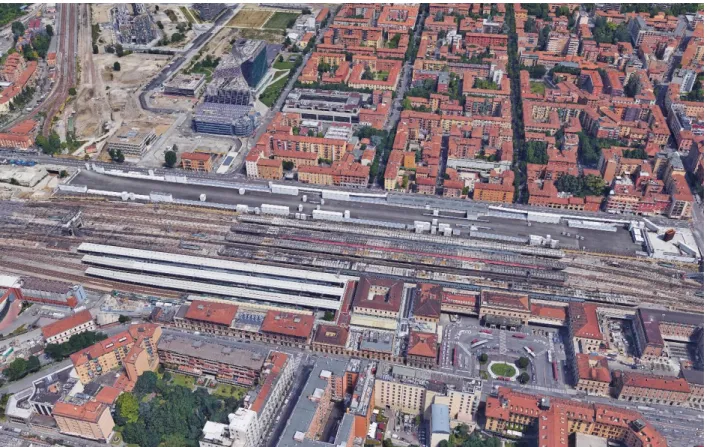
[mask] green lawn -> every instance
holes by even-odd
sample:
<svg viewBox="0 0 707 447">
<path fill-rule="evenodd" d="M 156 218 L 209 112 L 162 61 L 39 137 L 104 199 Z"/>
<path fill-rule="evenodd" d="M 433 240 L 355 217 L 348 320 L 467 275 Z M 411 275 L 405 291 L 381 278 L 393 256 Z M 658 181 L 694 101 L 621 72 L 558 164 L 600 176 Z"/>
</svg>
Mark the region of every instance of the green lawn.
<svg viewBox="0 0 707 447">
<path fill-rule="evenodd" d="M 189 9 L 189 11 L 196 22 L 200 24 L 203 23 L 198 13 L 198 12 L 193 9 Z"/>
<path fill-rule="evenodd" d="M 284 62 L 277 62 L 273 63 L 273 68 L 280 70 L 288 70 L 294 67 L 294 63 L 286 60 L 282 61 Z"/>
<path fill-rule="evenodd" d="M 272 84 L 267 87 L 259 97 L 260 101 L 268 107 L 272 107 L 272 106 L 277 100 L 282 90 L 289 80 L 289 77 L 285 76 L 284 77 Z"/>
<path fill-rule="evenodd" d="M 544 95 L 545 91 L 545 87 L 544 83 L 540 82 L 532 82 L 531 80 L 530 84 L 531 90 L 532 93 L 537 94 Z"/>
<path fill-rule="evenodd" d="M 175 373 L 173 373 L 171 380 L 173 384 L 185 387 L 190 389 L 194 388 L 195 380 L 193 377 Z"/>
<path fill-rule="evenodd" d="M 511 377 L 515 374 L 516 370 L 513 366 L 505 363 L 496 363 L 491 366 L 491 371 L 498 376 Z"/>
<path fill-rule="evenodd" d="M 244 388 L 234 386 L 226 384 L 218 384 L 212 393 L 215 397 L 216 396 L 223 398 L 234 397 L 239 399 L 248 391 Z"/>
<path fill-rule="evenodd" d="M 299 13 L 295 13 L 275 12 L 271 17 L 265 24 L 263 28 L 272 29 L 281 29 L 283 30 L 291 26 L 300 14 Z"/>
<path fill-rule="evenodd" d="M 189 22 L 193 24 L 194 23 L 194 19 L 192 15 L 188 9 L 184 6 L 180 6 L 179 8 L 182 13 Z"/>
</svg>

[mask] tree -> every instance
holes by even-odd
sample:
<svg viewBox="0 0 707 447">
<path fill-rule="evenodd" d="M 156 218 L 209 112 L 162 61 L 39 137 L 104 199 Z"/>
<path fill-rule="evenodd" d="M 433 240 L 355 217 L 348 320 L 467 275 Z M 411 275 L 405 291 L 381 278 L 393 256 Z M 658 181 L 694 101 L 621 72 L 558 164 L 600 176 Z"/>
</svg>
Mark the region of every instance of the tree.
<svg viewBox="0 0 707 447">
<path fill-rule="evenodd" d="M 584 192 L 588 195 L 599 196 L 603 195 L 605 187 L 605 182 L 602 177 L 590 174 L 583 177 L 584 185 Z"/>
<path fill-rule="evenodd" d="M 118 57 L 123 57 L 125 53 L 124 52 L 123 46 L 119 43 L 115 45 L 115 52 Z"/>
<path fill-rule="evenodd" d="M 93 54 L 98 54 L 99 50 L 99 49 L 98 45 L 93 44 L 95 45 L 92 46 Z"/>
<path fill-rule="evenodd" d="M 641 83 L 639 78 L 635 72 L 630 76 L 629 80 L 624 88 L 625 95 L 629 97 L 633 98 L 641 92 Z"/>
<path fill-rule="evenodd" d="M 77 92 L 75 87 L 71 87 L 68 92 L 70 96 L 74 96 L 78 93 Z"/>
<path fill-rule="evenodd" d="M 159 29 L 162 30 L 164 29 L 164 26 L 161 21 L 156 21 L 156 23 Z"/>
<path fill-rule="evenodd" d="M 23 35 L 26 29 L 24 24 L 20 21 L 16 21 L 11 24 L 11 29 L 14 37 L 16 41 L 19 36 Z"/>
<path fill-rule="evenodd" d="M 115 61 L 113 65 L 113 70 L 115 71 L 119 71 L 121 70 L 121 66 L 119 62 Z"/>
<path fill-rule="evenodd" d="M 518 379 L 517 379 L 520 384 L 525 384 L 529 382 L 530 378 L 529 374 L 526 372 L 522 372 L 518 377 Z"/>
<path fill-rule="evenodd" d="M 159 5 L 155 5 L 155 12 L 159 11 Z"/>
<path fill-rule="evenodd" d="M 116 402 L 116 422 L 120 425 L 137 422 L 139 417 L 139 402 L 135 395 L 131 393 L 122 393 L 118 398 Z"/>
<path fill-rule="evenodd" d="M 60 179 L 61 178 L 65 178 L 69 175 L 67 171 L 65 170 L 61 170 L 59 174 Z"/>
<path fill-rule="evenodd" d="M 27 360 L 20 358 L 15 358 L 3 372 L 9 381 L 14 381 L 19 379 L 23 377 L 27 374 Z"/>
<path fill-rule="evenodd" d="M 157 374 L 151 371 L 146 371 L 139 377 L 136 383 L 134 388 L 134 392 L 141 394 L 145 394 L 154 392 L 156 388 L 157 384 L 158 378 Z"/>
<path fill-rule="evenodd" d="M 113 46 L 111 45 L 107 45 L 105 48 L 106 53 L 112 54 L 115 53 L 115 50 Z"/>
<path fill-rule="evenodd" d="M 522 356 L 524 357 L 520 357 L 517 362 L 519 367 L 523 369 L 527 368 L 530 363 L 530 361 L 528 357 Z"/>
<path fill-rule="evenodd" d="M 177 156 L 175 152 L 170 150 L 168 150 L 167 152 L 166 150 L 164 157 L 165 161 L 165 165 L 170 168 L 174 167 L 177 162 Z"/>
<path fill-rule="evenodd" d="M 123 315 L 121 314 L 118 319 L 119 323 L 123 324 L 131 321 L 131 317 L 127 316 L 128 315 Z"/>
<path fill-rule="evenodd" d="M 119 163 L 120 163 L 124 162 L 125 158 L 123 153 L 122 150 L 118 149 L 116 153 L 116 158 L 115 160 Z"/>
<path fill-rule="evenodd" d="M 325 313 L 323 319 L 326 321 L 334 321 L 335 315 L 335 313 L 331 311 L 325 311 Z"/>
<path fill-rule="evenodd" d="M 485 364 L 488 360 L 488 355 L 486 353 L 482 353 L 479 357 L 479 360 L 481 364 Z"/>
<path fill-rule="evenodd" d="M 72 335 L 68 341 L 60 344 L 48 344 L 45 348 L 45 354 L 57 361 L 59 361 L 78 351 L 107 338 L 107 337 L 104 333 L 88 331 L 78 334 Z"/>
<path fill-rule="evenodd" d="M 290 161 L 283 160 L 282 163 L 283 169 L 287 171 L 291 171 L 294 167 L 294 162 Z"/>
<path fill-rule="evenodd" d="M 52 25 L 48 24 L 45 28 L 47 35 L 50 37 L 54 35 L 54 31 Z"/>
<path fill-rule="evenodd" d="M 531 78 L 537 79 L 541 79 L 545 75 L 547 71 L 545 66 L 541 64 L 538 64 L 528 69 Z"/>
</svg>

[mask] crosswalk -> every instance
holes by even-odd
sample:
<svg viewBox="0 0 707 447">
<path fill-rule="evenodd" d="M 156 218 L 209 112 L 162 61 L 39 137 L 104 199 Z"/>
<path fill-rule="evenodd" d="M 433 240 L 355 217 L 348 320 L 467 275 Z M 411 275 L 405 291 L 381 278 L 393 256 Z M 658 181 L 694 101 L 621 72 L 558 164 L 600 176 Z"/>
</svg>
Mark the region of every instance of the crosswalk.
<svg viewBox="0 0 707 447">
<path fill-rule="evenodd" d="M 499 353 L 504 356 L 507 352 L 507 331 L 500 331 L 499 342 Z"/>
</svg>

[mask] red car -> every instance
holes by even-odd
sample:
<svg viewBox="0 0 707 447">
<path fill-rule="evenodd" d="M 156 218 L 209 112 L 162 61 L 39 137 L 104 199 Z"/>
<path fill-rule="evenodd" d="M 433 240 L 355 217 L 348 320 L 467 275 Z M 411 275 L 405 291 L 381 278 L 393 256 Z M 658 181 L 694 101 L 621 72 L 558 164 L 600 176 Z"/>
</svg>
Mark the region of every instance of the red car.
<svg viewBox="0 0 707 447">
<path fill-rule="evenodd" d="M 487 329 L 483 329 L 481 330 L 480 331 L 480 332 L 488 334 L 492 334 L 492 331 Z"/>
<path fill-rule="evenodd" d="M 513 334 L 512 337 L 520 339 L 522 339 L 526 338 L 526 336 L 525 334 L 517 333 L 515 334 Z"/>
<path fill-rule="evenodd" d="M 473 339 L 471 343 L 472 344 L 476 343 L 480 340 L 478 339 Z"/>
</svg>

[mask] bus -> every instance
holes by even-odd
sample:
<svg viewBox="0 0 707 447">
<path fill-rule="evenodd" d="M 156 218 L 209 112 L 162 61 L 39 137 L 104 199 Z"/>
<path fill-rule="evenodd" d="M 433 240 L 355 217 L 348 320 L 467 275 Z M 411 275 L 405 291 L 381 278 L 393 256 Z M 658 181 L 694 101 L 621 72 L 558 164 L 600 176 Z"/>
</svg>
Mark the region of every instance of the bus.
<svg viewBox="0 0 707 447">
<path fill-rule="evenodd" d="M 556 362 L 552 362 L 553 379 L 556 381 L 558 381 L 558 373 L 557 364 Z"/>
<path fill-rule="evenodd" d="M 532 357 L 535 358 L 536 356 L 533 350 L 527 346 L 523 348 L 527 351 L 526 352 Z"/>
<path fill-rule="evenodd" d="M 471 349 L 474 349 L 485 344 L 489 342 L 488 340 L 481 340 L 471 344 Z"/>
</svg>

